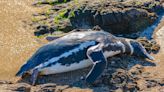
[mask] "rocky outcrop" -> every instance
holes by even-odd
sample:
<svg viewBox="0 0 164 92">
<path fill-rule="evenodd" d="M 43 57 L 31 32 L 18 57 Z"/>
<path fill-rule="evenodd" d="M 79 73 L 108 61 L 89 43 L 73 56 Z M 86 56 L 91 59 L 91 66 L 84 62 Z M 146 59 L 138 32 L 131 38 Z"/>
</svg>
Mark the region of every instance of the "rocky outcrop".
<svg viewBox="0 0 164 92">
<path fill-rule="evenodd" d="M 99 25 L 102 29 L 111 33 L 117 34 L 132 33 L 140 31 L 144 28 L 153 23 L 153 22 L 156 18 L 156 15 L 147 11 L 147 10 L 141 8 L 133 7 L 132 6 L 134 5 L 129 6 L 125 4 L 119 2 L 115 3 L 112 3 L 108 1 L 104 2 L 99 2 L 98 4 L 94 4 L 98 2 L 96 2 L 92 5 L 84 6 L 81 8 L 76 9 L 74 10 L 75 16 L 71 18 L 70 19 L 72 25 L 76 27 L 74 28 L 91 28 L 94 26 Z"/>
<path fill-rule="evenodd" d="M 91 1 L 87 0 L 79 0 L 77 1 L 73 0 L 68 3 L 56 4 L 51 7 L 51 10 L 55 10 L 57 12 L 51 11 L 51 12 L 48 16 L 48 17 L 45 21 L 47 20 L 46 25 L 50 25 L 49 30 L 45 29 L 44 31 L 39 29 L 36 30 L 37 35 L 41 35 L 47 33 L 51 33 L 55 31 L 59 31 L 68 32 L 76 28 L 92 28 L 97 25 L 101 27 L 102 29 L 111 33 L 118 34 L 126 34 L 135 33 L 142 30 L 153 23 L 157 18 L 160 11 L 163 10 L 161 3 L 161 1 L 157 0 L 156 1 L 150 0 L 120 0 L 122 1 L 116 0 L 102 0 L 104 1 L 94 0 Z"/>
</svg>

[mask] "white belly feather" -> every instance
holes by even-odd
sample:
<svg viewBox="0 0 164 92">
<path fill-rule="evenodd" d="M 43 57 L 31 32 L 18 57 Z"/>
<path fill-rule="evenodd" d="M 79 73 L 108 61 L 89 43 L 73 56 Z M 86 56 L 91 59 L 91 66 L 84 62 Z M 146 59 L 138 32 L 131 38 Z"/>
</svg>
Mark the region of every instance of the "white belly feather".
<svg viewBox="0 0 164 92">
<path fill-rule="evenodd" d="M 88 58 L 87 60 L 80 61 L 79 63 L 75 63 L 68 66 L 64 65 L 62 65 L 58 63 L 50 67 L 45 68 L 40 70 L 41 72 L 41 74 L 46 75 L 50 74 L 54 74 L 66 72 L 80 69 L 85 68 L 93 64 L 92 61 L 91 62 Z"/>
<path fill-rule="evenodd" d="M 80 69 L 85 68 L 93 64 L 93 62 L 88 59 L 84 60 L 83 60 L 78 63 L 74 63 L 68 66 L 64 65 L 62 65 L 59 63 L 56 64 L 49 67 L 44 68 L 40 70 L 41 74 L 43 75 L 54 74 L 67 72 Z M 106 51 L 105 50 L 104 55 L 106 58 L 109 57 L 113 56 L 120 53 L 122 51 Z"/>
<path fill-rule="evenodd" d="M 119 50 L 117 51 L 106 51 L 105 50 L 104 55 L 106 58 L 111 57 L 120 53 L 122 52 Z"/>
</svg>

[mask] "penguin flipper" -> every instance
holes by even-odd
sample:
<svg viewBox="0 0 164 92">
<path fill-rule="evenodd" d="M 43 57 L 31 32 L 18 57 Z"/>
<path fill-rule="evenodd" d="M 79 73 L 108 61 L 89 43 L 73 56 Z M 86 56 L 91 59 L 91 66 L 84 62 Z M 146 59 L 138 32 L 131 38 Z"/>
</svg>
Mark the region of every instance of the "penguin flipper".
<svg viewBox="0 0 164 92">
<path fill-rule="evenodd" d="M 86 82 L 89 83 L 94 83 L 95 80 L 101 75 L 105 68 L 107 63 L 107 61 L 103 54 L 101 47 L 99 45 L 95 45 L 97 46 L 94 46 L 88 49 L 87 54 L 88 57 L 93 63 L 94 64 L 92 68 L 88 74 L 86 78 Z"/>
</svg>

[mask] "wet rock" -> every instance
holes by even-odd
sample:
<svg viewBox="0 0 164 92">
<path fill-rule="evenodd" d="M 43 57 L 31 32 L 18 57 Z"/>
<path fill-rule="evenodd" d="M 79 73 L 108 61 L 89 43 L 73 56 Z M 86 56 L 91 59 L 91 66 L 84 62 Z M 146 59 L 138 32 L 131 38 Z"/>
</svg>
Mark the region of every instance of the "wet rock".
<svg viewBox="0 0 164 92">
<path fill-rule="evenodd" d="M 148 40 L 148 39 L 144 37 L 141 37 L 136 40 L 138 41 L 144 46 L 147 51 L 151 53 L 151 52 L 156 53 L 160 50 L 160 45 L 158 43 L 157 44 L 155 40 Z"/>
<path fill-rule="evenodd" d="M 147 82 L 147 87 L 149 88 L 154 87 L 158 85 L 157 81 L 153 80 L 146 80 Z"/>
<path fill-rule="evenodd" d="M 43 35 L 49 33 L 51 34 L 56 30 L 55 27 L 51 27 L 44 25 L 39 25 L 38 27 L 37 25 L 36 31 L 34 33 L 35 36 L 38 36 Z"/>
<path fill-rule="evenodd" d="M 70 22 L 69 20 L 64 20 L 59 23 L 61 24 L 57 26 L 57 29 L 63 32 L 69 32 L 73 30 L 74 28 Z"/>
<path fill-rule="evenodd" d="M 93 6 L 88 8 L 88 6 L 84 6 L 86 7 L 82 10 L 84 12 L 79 12 L 76 16 L 76 13 L 74 17 L 70 18 L 71 24 L 76 28 L 91 28 L 96 25 L 98 25 L 104 30 L 115 34 L 126 33 L 126 34 L 133 33 L 139 31 L 143 28 L 144 28 L 152 23 L 156 19 L 156 15 L 149 15 L 147 11 L 143 9 L 131 8 L 123 9 L 123 10 L 119 8 L 113 7 L 109 5 L 103 7 L 99 7 L 99 8 L 103 8 L 103 10 L 99 12 L 97 11 L 96 11 L 92 13 L 93 10 L 95 10 L 94 7 L 96 7 L 96 9 L 99 5 L 95 6 Z M 79 10 L 77 9 L 73 11 L 78 12 Z M 90 10 L 85 10 L 86 8 Z M 105 3 L 109 4 L 106 2 L 105 2 Z"/>
<path fill-rule="evenodd" d="M 32 4 L 34 5 L 47 4 L 53 5 L 56 4 L 61 3 L 65 3 L 70 1 L 72 0 L 37 0 Z"/>
<path fill-rule="evenodd" d="M 16 91 L 30 92 L 31 88 L 32 87 L 28 84 L 24 83 L 19 83 L 10 85 L 9 86 L 7 89 L 7 90 Z"/>
<path fill-rule="evenodd" d="M 67 8 L 65 6 L 57 5 L 54 6 L 50 9 L 53 10 L 58 11 L 64 8 Z"/>
<path fill-rule="evenodd" d="M 37 36 L 42 35 L 48 33 L 49 33 L 48 26 L 44 25 L 39 25 L 36 29 L 38 30 L 34 32 L 34 35 Z"/>
<path fill-rule="evenodd" d="M 106 86 L 107 87 L 100 86 L 102 87 L 96 87 L 91 91 L 94 92 L 110 92 L 110 89 Z"/>
<path fill-rule="evenodd" d="M 112 79 L 110 79 L 110 82 L 115 85 L 117 86 L 115 87 L 118 87 L 126 85 L 128 78 L 127 79 L 127 74 L 125 70 L 119 69 L 120 70 L 116 70 L 118 71 L 113 74 L 112 75 Z"/>
<path fill-rule="evenodd" d="M 59 38 L 59 37 L 52 36 L 48 36 L 47 35 L 46 40 L 51 41 L 52 41 Z"/>
<path fill-rule="evenodd" d="M 131 68 L 128 72 L 129 76 L 131 80 L 136 81 L 142 78 L 141 75 L 142 75 L 144 71 L 144 67 L 140 65 L 135 65 L 135 66 Z"/>
<path fill-rule="evenodd" d="M 10 81 L 0 80 L 0 85 L 3 84 L 12 84 L 12 82 Z"/>
<path fill-rule="evenodd" d="M 156 1 L 150 0 L 146 1 L 136 0 L 120 0 L 122 1 L 116 0 L 106 0 L 102 2 L 94 0 L 95 1 L 88 1 L 78 0 L 77 2 L 73 1 L 70 1 L 69 3 L 54 5 L 56 6 L 52 6 L 52 10 L 58 11 L 50 15 L 48 21 L 49 28 L 51 28 L 51 26 L 55 26 L 55 28 L 52 32 L 59 30 L 64 32 L 68 32 L 74 29 L 91 29 L 95 26 L 97 25 L 101 27 L 104 30 L 114 34 L 124 34 L 124 36 L 141 31 L 149 25 L 151 25 L 157 18 L 157 11 L 163 9 L 161 5 L 161 1 Z M 42 34 L 46 34 L 50 32 L 45 31 L 47 32 L 41 32 Z M 48 0 L 42 0 L 44 1 L 40 1 L 45 3 Z M 49 2 L 55 2 L 52 0 L 48 1 Z M 71 7 L 66 7 L 70 5 L 71 3 Z M 137 36 L 134 38 L 138 37 L 138 35 L 134 35 Z M 53 22 L 56 21 L 56 23 Z M 133 37 L 135 36 L 130 36 Z"/>
<path fill-rule="evenodd" d="M 48 84 L 45 84 L 37 86 L 36 91 L 37 92 L 55 92 L 56 88 L 56 84 L 50 83 L 46 83 Z"/>
<path fill-rule="evenodd" d="M 141 79 L 142 80 L 137 81 L 137 86 L 139 89 L 141 91 L 147 88 L 146 83 L 146 81 Z"/>
<path fill-rule="evenodd" d="M 138 90 L 137 84 L 135 83 L 130 82 L 126 84 L 127 85 L 123 87 L 124 92 L 126 91 L 135 92 Z"/>
</svg>

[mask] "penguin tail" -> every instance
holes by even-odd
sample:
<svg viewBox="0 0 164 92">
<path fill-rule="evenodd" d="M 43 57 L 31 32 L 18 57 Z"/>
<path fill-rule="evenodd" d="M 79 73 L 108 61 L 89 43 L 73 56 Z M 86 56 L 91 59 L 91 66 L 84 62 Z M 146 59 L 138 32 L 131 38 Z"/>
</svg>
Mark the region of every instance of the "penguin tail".
<svg viewBox="0 0 164 92">
<path fill-rule="evenodd" d="M 22 71 L 18 71 L 15 76 L 18 76 L 19 77 L 23 75 L 23 72 Z"/>
<path fill-rule="evenodd" d="M 27 70 L 28 72 L 28 64 L 24 64 L 16 74 L 15 76 L 21 77 L 19 76 L 22 76 Z"/>
</svg>

